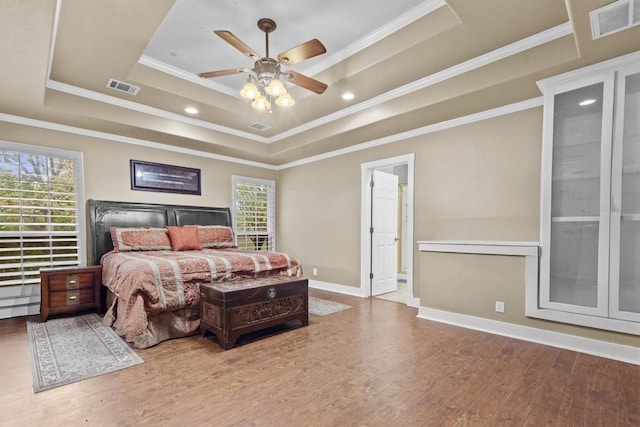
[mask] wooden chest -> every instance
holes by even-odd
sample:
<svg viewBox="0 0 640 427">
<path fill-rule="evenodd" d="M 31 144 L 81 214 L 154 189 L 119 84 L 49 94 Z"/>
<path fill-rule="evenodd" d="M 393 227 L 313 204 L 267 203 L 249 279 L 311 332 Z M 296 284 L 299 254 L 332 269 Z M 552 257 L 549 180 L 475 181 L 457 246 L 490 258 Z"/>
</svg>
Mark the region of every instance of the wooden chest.
<svg viewBox="0 0 640 427">
<path fill-rule="evenodd" d="M 41 321 L 46 321 L 50 314 L 69 313 L 76 313 L 91 309 L 101 312 L 100 288 L 102 279 L 100 266 L 88 266 L 84 267 L 73 267 L 40 269 L 41 285 Z"/>
<path fill-rule="evenodd" d="M 232 282 L 223 282 L 200 285 L 201 299 L 201 320 L 200 331 L 203 337 L 207 331 L 214 333 L 225 350 L 232 348 L 240 335 L 294 320 L 300 321 L 303 326 L 308 325 L 308 280 L 296 277 L 280 276 L 273 276 Z"/>
</svg>

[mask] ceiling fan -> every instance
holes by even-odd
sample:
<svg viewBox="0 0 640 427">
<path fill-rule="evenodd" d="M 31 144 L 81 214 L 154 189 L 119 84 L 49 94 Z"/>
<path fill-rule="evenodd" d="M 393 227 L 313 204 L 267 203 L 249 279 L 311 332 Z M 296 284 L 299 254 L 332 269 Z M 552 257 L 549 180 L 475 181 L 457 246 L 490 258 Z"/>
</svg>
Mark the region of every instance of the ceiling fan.
<svg viewBox="0 0 640 427">
<path fill-rule="evenodd" d="M 214 33 L 238 50 L 256 61 L 253 68 L 235 68 L 231 69 L 198 73 L 201 78 L 210 78 L 241 73 L 251 73 L 247 83 L 241 92 L 242 97 L 253 99 L 252 107 L 259 109 L 270 110 L 270 104 L 264 95 L 263 91 L 269 95 L 279 97 L 276 101 L 277 105 L 286 106 L 293 105 L 294 101 L 288 94 L 281 79 L 321 95 L 327 88 L 326 84 L 297 72 L 290 70 L 281 70 L 282 65 L 292 65 L 302 61 L 322 54 L 326 52 L 325 46 L 316 38 L 278 54 L 276 59 L 269 57 L 269 34 L 276 30 L 276 23 L 270 18 L 260 18 L 257 23 L 258 28 L 265 33 L 266 54 L 264 58 L 229 31 L 223 30 L 215 30 Z"/>
</svg>

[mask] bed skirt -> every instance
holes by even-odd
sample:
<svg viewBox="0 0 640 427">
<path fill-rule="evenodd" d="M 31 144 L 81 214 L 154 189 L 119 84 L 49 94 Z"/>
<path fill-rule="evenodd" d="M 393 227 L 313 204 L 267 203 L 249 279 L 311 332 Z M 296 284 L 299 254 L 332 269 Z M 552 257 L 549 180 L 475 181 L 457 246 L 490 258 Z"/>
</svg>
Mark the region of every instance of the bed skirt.
<svg viewBox="0 0 640 427">
<path fill-rule="evenodd" d="M 196 334 L 198 332 L 200 324 L 200 312 L 199 308 L 185 308 L 170 312 L 163 312 L 147 318 L 147 326 L 141 333 L 134 335 L 128 333 L 123 324 L 125 304 L 120 300 L 116 298 L 108 298 L 112 301 L 103 319 L 104 324 L 113 328 L 118 335 L 122 337 L 125 341 L 140 349 L 147 348 L 169 339 L 185 337 Z"/>
</svg>

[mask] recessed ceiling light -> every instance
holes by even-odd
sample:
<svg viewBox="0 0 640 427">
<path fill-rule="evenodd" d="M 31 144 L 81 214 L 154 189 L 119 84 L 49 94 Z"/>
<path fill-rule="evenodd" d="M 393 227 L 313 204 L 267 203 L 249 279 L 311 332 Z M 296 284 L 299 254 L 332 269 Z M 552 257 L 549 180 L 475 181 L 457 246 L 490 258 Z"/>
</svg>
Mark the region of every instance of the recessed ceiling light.
<svg viewBox="0 0 640 427">
<path fill-rule="evenodd" d="M 184 111 L 189 114 L 198 114 L 199 112 L 199 110 L 194 107 L 186 107 Z"/>
<path fill-rule="evenodd" d="M 578 104 L 581 106 L 585 106 L 590 105 L 596 102 L 596 99 L 585 99 Z"/>
<path fill-rule="evenodd" d="M 342 94 L 342 98 L 345 100 L 352 100 L 354 98 L 354 94 L 350 92 L 346 92 Z"/>
</svg>

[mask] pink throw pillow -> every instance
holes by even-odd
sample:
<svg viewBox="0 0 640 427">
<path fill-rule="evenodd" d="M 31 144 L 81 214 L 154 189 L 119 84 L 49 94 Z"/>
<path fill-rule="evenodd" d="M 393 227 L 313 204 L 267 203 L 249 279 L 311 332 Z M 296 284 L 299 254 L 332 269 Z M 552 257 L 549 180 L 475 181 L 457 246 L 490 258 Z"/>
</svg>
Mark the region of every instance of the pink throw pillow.
<svg viewBox="0 0 640 427">
<path fill-rule="evenodd" d="M 199 238 L 198 229 L 195 227 L 189 227 L 167 226 L 167 232 L 168 232 L 172 250 L 174 251 L 197 250 L 201 250 L 202 246 Z"/>
</svg>

